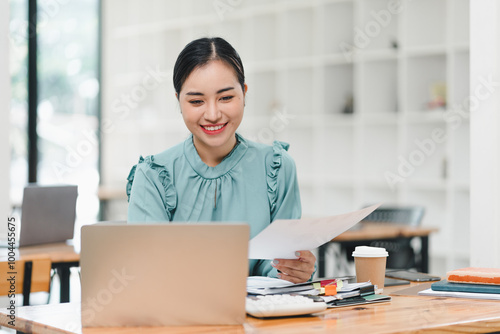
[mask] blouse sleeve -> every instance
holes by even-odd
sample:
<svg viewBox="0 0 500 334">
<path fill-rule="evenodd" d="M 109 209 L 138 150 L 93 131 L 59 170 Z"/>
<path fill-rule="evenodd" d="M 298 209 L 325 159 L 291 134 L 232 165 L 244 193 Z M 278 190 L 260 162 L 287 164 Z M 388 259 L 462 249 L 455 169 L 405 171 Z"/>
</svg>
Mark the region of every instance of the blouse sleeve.
<svg viewBox="0 0 500 334">
<path fill-rule="evenodd" d="M 155 163 L 153 155 L 145 158 L 140 157 L 138 165 L 133 166 L 128 177 L 127 192 L 129 202 L 128 211 L 128 222 L 154 222 L 171 221 L 173 213 L 176 207 L 176 192 L 168 170 L 163 166 Z"/>
<path fill-rule="evenodd" d="M 272 162 L 269 164 L 267 177 L 268 191 L 268 195 L 271 212 L 271 222 L 277 219 L 299 219 L 301 216 L 301 203 L 296 171 L 295 162 L 287 152 L 289 144 L 276 141 L 273 144 L 273 151 Z"/>
<path fill-rule="evenodd" d="M 271 222 L 277 219 L 299 219 L 301 216 L 301 204 L 295 164 L 292 158 L 287 152 L 289 145 L 286 143 L 275 141 L 273 144 L 273 154 L 270 162 L 266 164 L 268 170 L 267 174 L 268 196 L 271 213 Z M 262 276 L 277 277 L 277 270 L 271 264 L 271 260 L 258 260 L 251 275 Z"/>
</svg>

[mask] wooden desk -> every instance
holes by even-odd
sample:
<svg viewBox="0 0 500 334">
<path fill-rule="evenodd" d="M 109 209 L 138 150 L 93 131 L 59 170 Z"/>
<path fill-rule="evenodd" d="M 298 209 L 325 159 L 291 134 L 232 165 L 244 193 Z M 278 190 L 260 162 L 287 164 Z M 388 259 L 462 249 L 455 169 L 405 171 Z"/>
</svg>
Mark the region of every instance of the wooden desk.
<svg viewBox="0 0 500 334">
<path fill-rule="evenodd" d="M 364 241 L 368 245 L 373 241 L 381 240 L 417 237 L 421 239 L 421 247 L 422 263 L 419 272 L 429 273 L 429 240 L 428 238 L 431 233 L 438 231 L 438 228 L 428 227 L 414 227 L 406 225 L 383 223 L 371 223 L 367 222 L 359 224 L 360 228 L 346 231 L 335 238 L 330 242 L 335 242 L 342 243 Z M 328 243 L 319 248 L 318 257 L 318 273 L 319 277 L 325 277 L 325 254 Z"/>
<path fill-rule="evenodd" d="M 401 296 L 393 295 L 393 300 L 388 303 L 347 307 L 338 309 L 331 309 L 312 316 L 266 319 L 247 317 L 244 326 L 187 326 L 171 328 L 167 327 L 133 328 L 84 328 L 83 333 L 93 334 L 102 333 L 111 334 L 146 333 L 151 334 L 171 332 L 180 333 L 307 333 L 333 333 L 337 332 L 348 333 L 372 333 L 417 332 L 487 332 L 500 331 L 500 302 L 494 301 L 452 298 L 440 298 L 417 296 Z M 21 332 L 50 333 L 81 333 L 80 303 L 65 303 L 38 306 L 20 307 L 16 309 L 16 329 Z M 0 325 L 8 327 L 7 309 L 0 309 Z M 407 287 L 387 287 L 383 293 L 389 294 Z"/>
<path fill-rule="evenodd" d="M 78 247 L 62 242 L 59 243 L 55 243 L 21 247 L 19 249 L 19 254 L 21 258 L 24 256 L 35 254 L 47 254 L 50 258 L 52 262 L 52 268 L 55 269 L 60 279 L 60 303 L 69 302 L 70 288 L 70 267 L 78 267 L 80 258 Z"/>
</svg>

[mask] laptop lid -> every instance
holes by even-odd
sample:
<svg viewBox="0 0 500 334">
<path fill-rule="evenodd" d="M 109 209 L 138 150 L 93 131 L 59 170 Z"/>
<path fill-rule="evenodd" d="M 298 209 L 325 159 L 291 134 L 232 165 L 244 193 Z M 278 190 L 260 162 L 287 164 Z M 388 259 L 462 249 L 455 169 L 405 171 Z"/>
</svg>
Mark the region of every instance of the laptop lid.
<svg viewBox="0 0 500 334">
<path fill-rule="evenodd" d="M 73 238 L 76 212 L 76 202 L 78 193 L 76 185 L 58 185 L 50 186 L 30 185 L 24 188 L 20 229 L 19 246 L 24 246 L 47 243 L 60 242 Z"/>
<path fill-rule="evenodd" d="M 115 327 L 130 326 L 209 325 L 231 325 L 242 324 L 245 319 L 246 278 L 248 274 L 248 252 L 249 226 L 245 224 L 175 224 L 171 223 L 145 224 L 105 223 L 83 226 L 81 233 L 81 274 L 82 326 L 87 327 L 111 326 Z"/>
</svg>

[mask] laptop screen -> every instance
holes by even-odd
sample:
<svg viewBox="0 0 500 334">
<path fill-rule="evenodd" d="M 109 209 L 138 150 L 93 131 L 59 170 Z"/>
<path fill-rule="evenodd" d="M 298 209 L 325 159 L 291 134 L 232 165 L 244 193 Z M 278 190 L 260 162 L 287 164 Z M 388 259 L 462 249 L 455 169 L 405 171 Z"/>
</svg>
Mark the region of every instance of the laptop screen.
<svg viewBox="0 0 500 334">
<path fill-rule="evenodd" d="M 153 224 L 100 223 L 82 227 L 81 258 L 82 300 L 82 326 L 157 326 L 180 325 L 227 325 L 243 324 L 245 317 L 246 279 L 248 273 L 248 252 L 249 226 L 245 224 L 181 224 L 165 223 Z"/>
<path fill-rule="evenodd" d="M 20 231 L 19 246 L 23 246 L 47 243 L 60 242 L 73 238 L 76 212 L 76 202 L 78 193 L 76 185 L 61 185 L 49 186 L 29 185 L 24 190 Z"/>
</svg>

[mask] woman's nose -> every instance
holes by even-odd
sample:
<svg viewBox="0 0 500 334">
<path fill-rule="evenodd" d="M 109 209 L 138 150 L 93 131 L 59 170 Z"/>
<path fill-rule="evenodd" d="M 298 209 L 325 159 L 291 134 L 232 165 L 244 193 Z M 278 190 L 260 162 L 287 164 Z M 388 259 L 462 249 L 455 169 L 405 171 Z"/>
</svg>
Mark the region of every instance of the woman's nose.
<svg viewBox="0 0 500 334">
<path fill-rule="evenodd" d="M 208 104 L 207 108 L 204 114 L 204 119 L 212 123 L 217 123 L 218 119 L 219 121 L 221 117 L 221 113 L 216 103 L 212 103 Z"/>
</svg>

